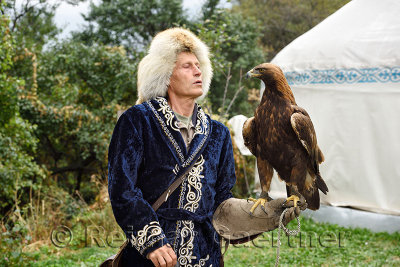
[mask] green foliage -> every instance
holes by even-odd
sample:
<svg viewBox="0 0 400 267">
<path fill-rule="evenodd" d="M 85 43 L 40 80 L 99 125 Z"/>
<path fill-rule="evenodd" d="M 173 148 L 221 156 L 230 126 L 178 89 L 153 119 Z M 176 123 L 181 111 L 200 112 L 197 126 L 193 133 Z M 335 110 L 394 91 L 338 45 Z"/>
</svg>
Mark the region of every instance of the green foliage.
<svg viewBox="0 0 400 267">
<path fill-rule="evenodd" d="M 0 237 L 0 266 L 30 266 L 33 262 L 41 257 L 35 253 L 31 255 L 25 252 L 35 251 L 44 244 L 51 244 L 52 230 L 62 225 L 70 226 L 85 210 L 83 202 L 75 199 L 70 195 L 58 187 L 52 185 L 50 186 L 35 190 L 39 194 L 35 194 L 30 200 L 29 204 L 17 209 L 9 216 L 1 221 L 1 225 L 2 233 Z M 56 246 L 51 247 L 46 247 L 39 253 L 45 253 L 56 252 Z M 53 245 L 58 244 L 56 239 Z M 91 214 L 97 214 L 93 210 Z M 58 235 L 62 241 L 64 239 Z"/>
<path fill-rule="evenodd" d="M 85 18 L 91 25 L 81 33 L 76 33 L 75 38 L 82 40 L 89 44 L 97 42 L 108 45 L 117 46 L 124 45 L 129 54 L 135 54 L 139 51 L 143 51 L 153 36 L 160 31 L 176 25 L 181 25 L 186 22 L 182 8 L 182 0 L 138 0 L 134 1 L 126 0 L 120 0 L 116 1 L 102 1 L 98 6 L 91 4 L 90 12 Z"/>
<path fill-rule="evenodd" d="M 1 244 L 0 249 L 0 266 L 21 266 L 28 257 L 23 254 L 21 245 L 23 241 L 21 234 L 25 229 L 21 228 L 19 224 L 14 225 L 16 226 L 11 227 L 7 225 L 6 228 L 2 231 L 0 240 Z"/>
<path fill-rule="evenodd" d="M 20 202 L 27 203 L 29 199 L 26 193 L 31 188 L 35 190 L 40 188 L 40 182 L 44 179 L 45 174 L 41 167 L 34 161 L 33 155 L 36 150 L 37 140 L 33 134 L 34 127 L 19 117 L 20 116 L 16 116 L 0 130 L 0 181 L 2 185 L 2 189 L 0 192 L 0 196 L 2 200 L 0 206 L 0 210 L 5 211 L 9 209 Z"/>
<path fill-rule="evenodd" d="M 8 19 L 2 16 L 0 19 L 0 30 L 2 42 L 0 44 L 0 104 L 3 106 L 0 115 L 0 182 L 4 188 L 0 192 L 0 196 L 2 200 L 0 206 L 1 214 L 3 214 L 18 203 L 27 201 L 27 195 L 23 193 L 32 187 L 36 189 L 39 185 L 40 181 L 44 178 L 44 172 L 35 162 L 33 156 L 36 150 L 37 139 L 33 134 L 34 130 L 34 126 L 20 117 L 17 104 L 19 91 L 18 86 L 22 86 L 22 82 L 10 75 L 9 71 L 13 67 L 14 45 L 13 39 L 8 28 Z"/>
<path fill-rule="evenodd" d="M 90 175 L 99 173 L 105 178 L 105 173 L 107 161 L 106 154 L 110 137 L 115 124 L 118 110 L 125 109 L 119 104 L 133 105 L 136 96 L 135 67 L 129 63 L 123 48 L 119 47 L 108 47 L 96 45 L 90 47 L 76 42 L 65 42 L 50 47 L 38 58 L 36 87 L 32 87 L 30 91 L 25 91 L 26 96 L 22 98 L 19 104 L 22 116 L 36 125 L 35 134 L 39 137 L 40 143 L 36 158 L 39 163 L 45 165 L 53 177 L 58 180 L 60 185 L 71 192 L 81 189 L 82 182 L 90 189 Z M 87 199 L 94 198 L 95 193 L 93 189 L 85 191 Z"/>
<path fill-rule="evenodd" d="M 17 96 L 16 94 L 18 82 L 15 78 L 10 76 L 8 72 L 12 66 L 12 62 L 14 42 L 10 33 L 8 25 L 9 21 L 7 17 L 1 15 L 0 20 L 0 40 L 1 38 L 0 47 L 0 106 L 2 107 L 2 111 L 0 114 L 0 125 L 2 126 L 10 120 L 14 115 L 17 109 Z"/>
<path fill-rule="evenodd" d="M 23 205 L 29 201 L 29 191 L 40 189 L 41 183 L 45 176 L 44 171 L 34 160 L 33 156 L 36 150 L 37 140 L 33 134 L 35 127 L 25 120 L 20 117 L 18 106 L 18 96 L 20 92 L 19 87 L 24 84 L 10 73 L 13 67 L 13 58 L 15 55 L 14 45 L 15 46 L 14 40 L 10 33 L 9 26 L 9 19 L 5 16 L 0 16 L 0 104 L 2 108 L 0 115 L 0 183 L 2 187 L 0 194 L 1 201 L 0 205 L 1 217 L 1 221 L 11 219 L 8 214 L 21 214 L 20 204 Z M 0 239 L 0 252 L 1 256 L 0 261 L 0 266 L 21 265 L 25 259 L 30 257 L 23 257 L 22 246 L 31 240 L 27 233 L 26 228 L 16 220 L 11 220 L 10 223 L 1 224 L 2 228 Z"/>
<path fill-rule="evenodd" d="M 40 89 L 38 93 L 40 98 L 47 103 L 53 103 L 60 107 L 79 104 L 84 106 L 91 110 L 96 110 L 112 102 L 128 105 L 133 105 L 136 99 L 136 79 L 135 75 L 137 66 L 133 64 L 127 59 L 124 47 L 112 47 L 97 45 L 89 46 L 76 42 L 68 42 L 58 43 L 51 47 L 40 57 L 38 71 L 38 86 Z"/>
<path fill-rule="evenodd" d="M 50 41 L 55 39 L 56 35 L 61 31 L 56 26 L 53 20 L 54 20 L 55 11 L 59 4 L 60 3 L 41 0 L 37 1 L 24 0 L 16 2 L 17 1 L 5 0 L 5 14 L 11 18 L 10 29 L 14 38 L 18 44 L 17 51 L 22 51 L 25 47 L 32 51 L 37 52 L 41 51 L 44 45 Z"/>
<path fill-rule="evenodd" d="M 45 173 L 37 166 L 42 166 L 49 170 L 49 175 L 63 187 L 72 192 L 77 189 L 82 189 L 85 193 L 84 197 L 88 199 L 94 198 L 96 193 L 89 181 L 92 174 L 101 174 L 105 180 L 107 162 L 106 153 L 111 133 L 116 121 L 117 111 L 134 104 L 136 97 L 136 65 L 130 64 L 123 47 L 110 47 L 99 45 L 87 46 L 77 42 L 49 43 L 58 31 L 52 23 L 55 8 L 57 4 L 52 5 L 43 0 L 34 4 L 29 0 L 22 2 L 21 9 L 15 8 L 15 2 L 7 1 L 6 14 L 12 15 L 11 30 L 5 27 L 9 23 L 2 20 L 1 28 L 2 38 L 1 48 L 2 70 L 0 86 L 2 90 L 0 96 L 0 102 L 5 108 L 0 117 L 2 124 L 10 121 L 9 127 L 2 128 L 0 146 L 5 148 L 1 151 L 2 163 L 1 176 L 5 183 L 3 208 L 10 207 L 16 199 L 15 192 L 28 186 L 34 190 Z M 22 206 L 27 203 L 26 195 L 21 191 L 21 196 L 18 200 Z M 10 173 L 19 174 L 19 188 L 14 184 L 15 176 Z M 14 38 L 17 44 L 17 50 L 12 46 Z M 16 77 L 24 78 L 25 83 L 18 81 Z M 42 48 L 45 43 L 47 47 L 43 53 Z M 27 144 L 31 145 L 27 150 Z"/>
<path fill-rule="evenodd" d="M 5 13 L 10 19 L 10 33 L 17 44 L 14 48 L 15 52 L 14 58 L 20 60 L 15 60 L 13 68 L 10 69 L 10 74 L 15 77 L 19 77 L 24 80 L 25 84 L 28 88 L 34 86 L 34 78 L 32 74 L 32 57 L 36 57 L 43 49 L 44 46 L 54 40 L 60 31 L 56 26 L 53 20 L 54 19 L 55 11 L 59 4 L 59 1 L 47 1 L 41 0 L 37 1 L 27 0 L 17 1 L 5 0 Z"/>
<path fill-rule="evenodd" d="M 236 5 L 232 8 L 235 12 L 243 14 L 246 18 L 253 18 L 260 25 L 260 29 L 262 36 L 261 41 L 268 60 L 270 60 L 283 48 L 296 38 L 313 27 L 349 1 L 350 0 L 271 0 L 267 1 L 259 0 L 238 0 Z"/>
<path fill-rule="evenodd" d="M 206 0 L 203 5 L 202 8 L 202 19 L 205 20 L 210 17 L 214 15 L 218 8 L 218 7 L 220 0 Z"/>
</svg>

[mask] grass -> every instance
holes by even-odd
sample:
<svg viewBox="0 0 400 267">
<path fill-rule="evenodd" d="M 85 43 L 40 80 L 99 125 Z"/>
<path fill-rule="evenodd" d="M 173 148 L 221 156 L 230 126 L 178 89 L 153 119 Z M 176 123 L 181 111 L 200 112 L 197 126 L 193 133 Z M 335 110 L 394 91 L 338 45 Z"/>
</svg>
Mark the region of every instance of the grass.
<svg viewBox="0 0 400 267">
<path fill-rule="evenodd" d="M 387 233 L 374 233 L 365 229 L 351 229 L 329 224 L 320 223 L 316 223 L 309 219 L 301 218 L 301 235 L 289 238 L 283 235 L 280 256 L 280 266 L 400 266 L 400 233 L 389 234 Z M 274 266 L 276 258 L 277 230 L 267 233 L 255 240 L 255 242 L 235 247 L 231 246 L 226 254 L 225 261 L 227 266 Z M 294 228 L 294 222 L 290 222 L 291 228 Z"/>
<path fill-rule="evenodd" d="M 25 261 L 26 266 L 38 267 L 47 266 L 57 267 L 72 266 L 99 266 L 102 260 L 107 258 L 115 253 L 115 249 L 109 248 L 92 247 L 88 247 L 77 249 L 62 249 L 54 250 L 51 248 L 46 246 L 37 251 L 32 253 L 28 253 L 29 261 L 27 262 Z"/>
<path fill-rule="evenodd" d="M 389 234 L 385 233 L 374 233 L 365 229 L 351 229 L 324 223 L 316 223 L 309 219 L 301 218 L 301 236 L 287 238 L 283 232 L 280 256 L 280 266 L 400 266 L 400 233 Z M 104 242 L 102 236 L 86 241 L 81 237 L 71 243 L 72 247 L 57 248 L 52 244 L 42 246 L 38 251 L 30 252 L 24 252 L 26 266 L 97 266 L 105 259 L 117 251 L 118 242 L 114 242 L 114 247 L 111 247 Z M 225 266 L 274 266 L 276 257 L 277 230 L 265 234 L 251 242 L 237 246 L 230 245 L 225 255 Z M 291 222 L 288 228 L 295 228 L 295 222 Z"/>
</svg>

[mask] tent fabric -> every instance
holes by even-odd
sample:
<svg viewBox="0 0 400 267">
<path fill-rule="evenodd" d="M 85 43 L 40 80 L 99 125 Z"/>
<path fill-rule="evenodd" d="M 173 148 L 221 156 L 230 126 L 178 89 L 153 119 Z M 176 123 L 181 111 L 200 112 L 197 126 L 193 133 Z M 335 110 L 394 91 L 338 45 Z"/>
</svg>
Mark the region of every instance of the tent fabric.
<svg viewBox="0 0 400 267">
<path fill-rule="evenodd" d="M 233 138 L 239 150 L 242 155 L 252 155 L 249 149 L 244 145 L 244 141 L 242 133 L 242 130 L 244 122 L 249 118 L 243 115 L 237 115 L 229 119 L 228 123 L 230 127 L 231 130 L 233 130 Z"/>
<path fill-rule="evenodd" d="M 307 110 L 313 122 L 317 135 L 319 145 L 325 156 L 325 162 L 320 166 L 321 173 L 329 188 L 328 196 L 321 194 L 321 202 L 328 205 L 351 207 L 385 214 L 400 215 L 400 159 L 400 15 L 400 0 L 353 0 L 312 29 L 296 39 L 276 55 L 272 62 L 278 65 L 282 68 L 295 96 L 297 104 Z M 274 174 L 270 194 L 276 197 L 286 197 L 285 185 Z"/>
<path fill-rule="evenodd" d="M 400 0 L 353 0 L 323 21 L 288 45 L 277 54 L 273 61 L 280 64 L 288 72 L 297 72 L 309 75 L 315 79 L 302 81 L 302 83 L 309 82 L 325 83 L 336 82 L 341 83 L 346 82 L 351 83 L 364 81 L 351 77 L 370 77 L 371 75 L 379 81 L 391 81 L 386 78 L 392 78 L 398 82 L 400 78 L 399 65 L 400 55 L 399 51 L 400 35 L 400 18 L 399 14 L 400 6 Z M 331 72 L 339 72 L 338 77 Z M 388 72 L 383 71 L 388 66 Z M 324 77 L 330 78 L 325 81 Z M 300 74 L 294 77 L 301 77 Z"/>
</svg>

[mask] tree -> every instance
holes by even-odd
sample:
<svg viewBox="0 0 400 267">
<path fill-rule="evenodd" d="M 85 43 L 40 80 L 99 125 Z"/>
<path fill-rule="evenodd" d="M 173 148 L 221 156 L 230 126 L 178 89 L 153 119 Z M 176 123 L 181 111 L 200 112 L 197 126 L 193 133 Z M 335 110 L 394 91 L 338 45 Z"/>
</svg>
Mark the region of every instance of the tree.
<svg viewBox="0 0 400 267">
<path fill-rule="evenodd" d="M 89 14 L 83 18 L 90 24 L 82 33 L 75 33 L 75 39 L 82 40 L 87 44 L 100 43 L 107 45 L 116 46 L 124 45 L 129 55 L 144 51 L 149 43 L 152 37 L 158 32 L 173 26 L 185 24 L 186 20 L 182 8 L 182 0 L 138 0 L 134 1 L 126 0 L 118 0 L 114 1 L 106 0 L 101 2 L 98 6 L 91 4 Z"/>
<path fill-rule="evenodd" d="M 38 74 L 38 87 L 41 89 L 39 93 L 40 97 L 48 104 L 54 104 L 60 107 L 76 104 L 83 105 L 90 110 L 96 110 L 112 102 L 114 102 L 125 105 L 131 105 L 135 103 L 137 91 L 136 88 L 136 66 L 127 57 L 125 48 L 121 46 L 117 47 L 113 47 L 101 45 L 95 45 L 89 46 L 72 40 L 59 43 L 49 47 L 47 52 L 42 53 L 39 61 Z"/>
<path fill-rule="evenodd" d="M 44 171 L 34 160 L 33 156 L 36 150 L 38 141 L 33 134 L 35 127 L 19 115 L 18 98 L 23 82 L 9 73 L 13 66 L 14 49 L 15 43 L 10 33 L 9 26 L 9 19 L 5 16 L 0 16 L 0 23 L 0 104 L 2 108 L 0 115 L 0 182 L 2 186 L 0 193 L 1 202 L 0 207 L 1 214 L 3 215 L 13 207 L 18 207 L 19 203 L 26 203 L 29 199 L 28 194 L 29 188 L 38 188 L 44 177 Z M 2 7 L 0 2 L 0 11 Z"/>
<path fill-rule="evenodd" d="M 2 110 L 1 119 L 12 122 L 15 114 L 18 127 L 25 131 L 23 135 L 6 127 L 8 132 L 3 135 L 0 144 L 15 149 L 10 143 L 11 138 L 17 144 L 20 151 L 26 154 L 32 164 L 24 162 L 25 166 L 33 172 L 37 169 L 30 166 L 43 166 L 50 180 L 58 183 L 70 192 L 77 190 L 86 190 L 83 196 L 89 199 L 94 197 L 95 191 L 88 183 L 92 174 L 102 176 L 105 180 L 107 159 L 106 154 L 110 137 L 116 121 L 117 112 L 136 103 L 136 66 L 129 62 L 124 48 L 99 45 L 88 46 L 74 41 L 55 42 L 54 38 L 59 31 L 53 23 L 54 9 L 59 2 L 53 2 L 24 0 L 20 8 L 15 7 L 16 1 L 7 1 L 7 7 L 4 12 L 12 17 L 11 29 L 2 28 L 17 45 L 7 50 L 0 50 L 0 57 L 9 60 L 2 65 L 7 67 L 9 83 L 7 89 L 3 82 L 0 101 L 8 109 Z M 7 168 L 14 170 L 11 161 L 5 161 L 8 165 L 1 170 L 11 187 L 15 184 L 11 182 L 15 177 L 6 172 Z M 20 77 L 25 82 L 17 83 L 9 77 Z M 9 150 L 4 150 L 1 156 L 5 159 Z M 25 140 L 29 146 L 21 143 Z M 2 43 L 5 47 L 9 43 Z"/>
<path fill-rule="evenodd" d="M 348 2 L 350 0 L 270 0 L 266 1 L 262 0 L 238 0 L 236 5 L 232 8 L 234 12 L 242 14 L 247 17 L 253 18 L 259 24 L 262 35 L 261 42 L 264 48 L 268 61 L 272 59 L 277 53 L 292 41 L 299 36 L 310 29 Z"/>
<path fill-rule="evenodd" d="M 50 176 L 62 186 L 71 192 L 81 189 L 85 190 L 90 187 L 81 188 L 82 182 L 85 186 L 91 174 L 106 175 L 106 152 L 110 136 L 116 120 L 117 111 L 124 108 L 121 104 L 128 106 L 135 102 L 136 92 L 135 66 L 130 64 L 122 47 L 111 47 L 99 45 L 87 46 L 77 42 L 67 41 L 60 43 L 55 41 L 56 34 L 60 31 L 53 23 L 54 12 L 60 1 L 53 2 L 24 0 L 18 9 L 15 1 L 7 1 L 5 13 L 10 15 L 12 19 L 9 32 L 17 44 L 13 52 L 14 63 L 9 66 L 9 75 L 23 78 L 25 82 L 19 86 L 19 100 L 14 90 L 9 93 L 5 103 L 13 103 L 10 115 L 18 110 L 21 120 L 30 126 L 29 131 L 35 141 L 33 150 L 26 150 L 40 166 L 45 166 Z M 91 197 L 90 192 L 84 196 Z M 47 50 L 42 50 L 45 44 Z M 27 148 L 21 145 L 21 149 Z"/>
<path fill-rule="evenodd" d="M 116 121 L 117 111 L 125 108 L 120 104 L 133 105 L 135 98 L 135 80 L 134 75 L 135 67 L 130 64 L 123 48 L 118 47 L 94 46 L 89 47 L 72 41 L 52 46 L 38 59 L 36 73 L 36 89 L 28 91 L 20 103 L 21 115 L 28 120 L 36 125 L 35 133 L 40 141 L 36 158 L 39 163 L 45 165 L 54 179 L 62 186 L 71 192 L 78 190 L 88 190 L 84 196 L 90 199 L 95 192 L 91 191 L 89 187 L 81 188 L 82 182 L 89 182 L 91 174 L 97 174 L 106 179 L 107 151 L 109 140 Z"/>
<path fill-rule="evenodd" d="M 50 3 L 47 1 L 41 0 L 37 1 L 27 0 L 17 1 L 5 0 L 5 14 L 10 17 L 10 30 L 13 37 L 18 44 L 17 48 L 17 55 L 22 49 L 27 48 L 34 53 L 41 51 L 44 45 L 50 41 L 55 39 L 60 30 L 56 26 L 53 20 L 54 19 L 55 11 L 61 2 L 62 1 L 54 1 Z M 18 2 L 19 6 L 16 6 Z"/>
<path fill-rule="evenodd" d="M 54 19 L 55 11 L 61 1 L 50 2 L 42 0 L 37 1 L 29 0 L 16 1 L 6 0 L 4 4 L 5 6 L 5 15 L 10 18 L 10 33 L 16 43 L 14 56 L 20 60 L 15 60 L 13 66 L 10 70 L 11 74 L 16 77 L 21 77 L 25 82 L 25 87 L 30 88 L 33 86 L 32 73 L 32 56 L 35 57 L 41 52 L 45 44 L 55 40 L 56 36 L 60 31 L 56 26 L 53 20 Z"/>
</svg>

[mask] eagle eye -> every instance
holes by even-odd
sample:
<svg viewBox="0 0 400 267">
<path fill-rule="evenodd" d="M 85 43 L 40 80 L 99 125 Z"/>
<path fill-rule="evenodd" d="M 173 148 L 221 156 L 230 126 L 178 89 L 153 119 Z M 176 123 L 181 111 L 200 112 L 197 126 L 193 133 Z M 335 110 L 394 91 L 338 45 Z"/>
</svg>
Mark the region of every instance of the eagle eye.
<svg viewBox="0 0 400 267">
<path fill-rule="evenodd" d="M 256 70 L 261 73 L 263 73 L 265 70 L 265 68 L 259 67 L 261 68 L 257 68 Z"/>
</svg>

